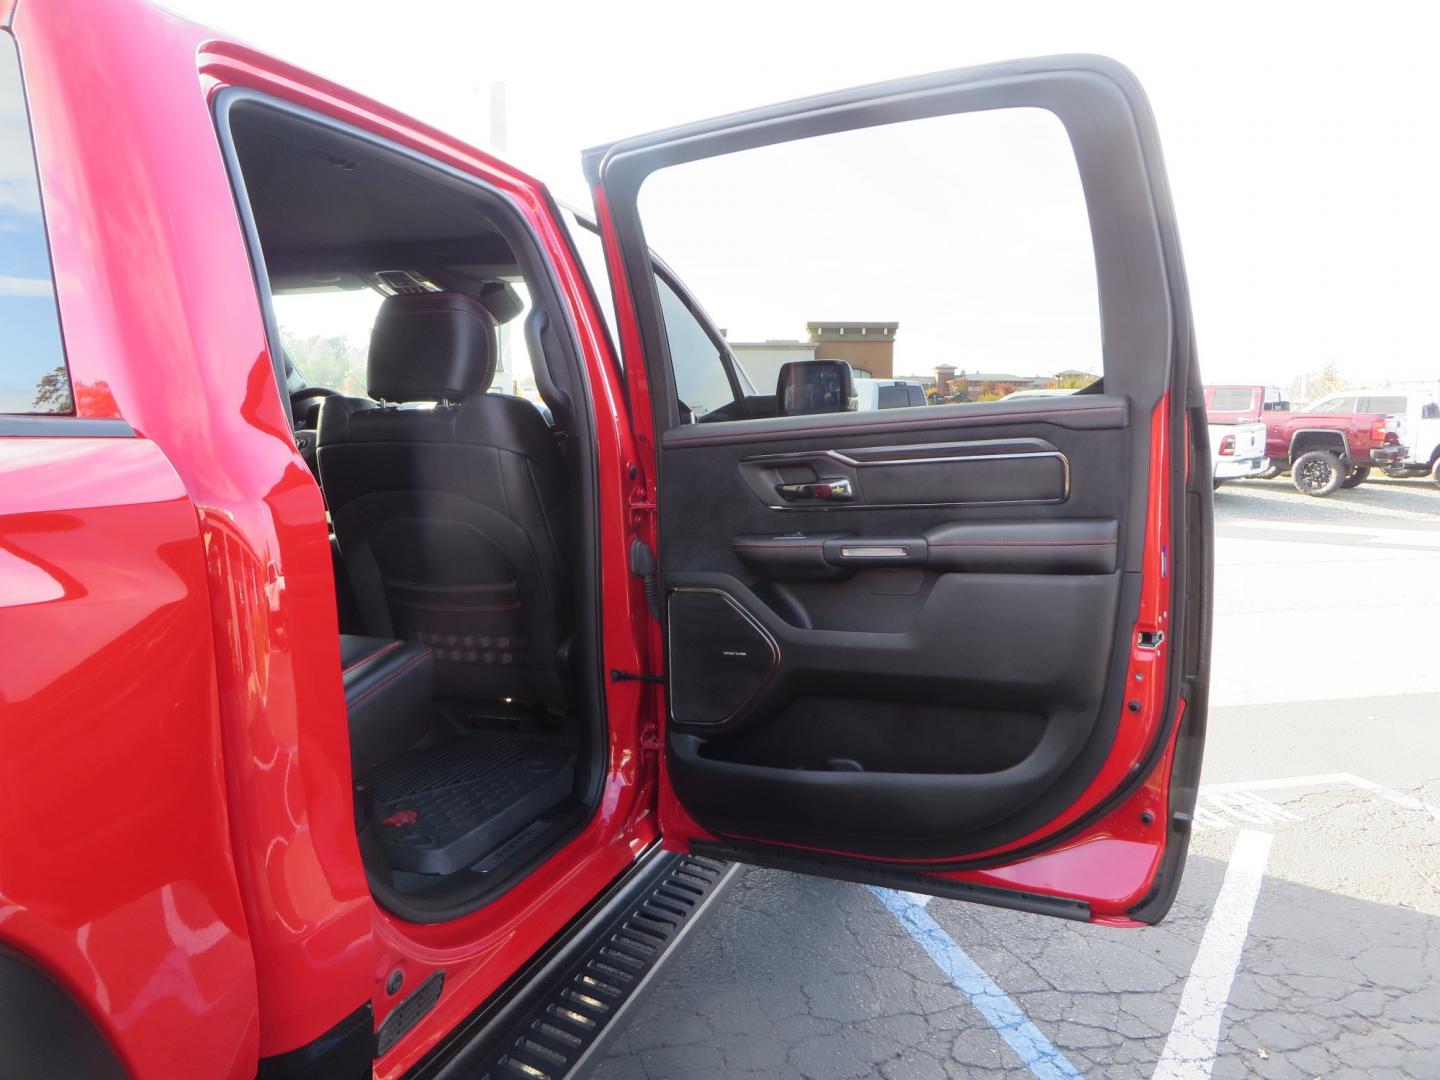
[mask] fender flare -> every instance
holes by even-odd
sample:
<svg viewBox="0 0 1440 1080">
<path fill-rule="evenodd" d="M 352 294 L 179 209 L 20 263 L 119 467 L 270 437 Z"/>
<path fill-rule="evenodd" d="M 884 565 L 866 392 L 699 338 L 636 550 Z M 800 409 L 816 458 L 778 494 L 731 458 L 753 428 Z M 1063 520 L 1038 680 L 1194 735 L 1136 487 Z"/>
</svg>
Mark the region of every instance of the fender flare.
<svg viewBox="0 0 1440 1080">
<path fill-rule="evenodd" d="M 1344 431 L 1340 429 L 1324 428 L 1317 429 L 1298 429 L 1292 432 L 1287 453 L 1287 463 L 1293 463 L 1296 458 L 1296 442 L 1303 436 L 1321 436 L 1328 442 L 1338 441 L 1340 445 L 1340 455 L 1343 462 L 1347 463 L 1351 461 L 1350 447 Z M 1333 449 L 1333 446 L 1314 446 L 1309 449 Z"/>
</svg>

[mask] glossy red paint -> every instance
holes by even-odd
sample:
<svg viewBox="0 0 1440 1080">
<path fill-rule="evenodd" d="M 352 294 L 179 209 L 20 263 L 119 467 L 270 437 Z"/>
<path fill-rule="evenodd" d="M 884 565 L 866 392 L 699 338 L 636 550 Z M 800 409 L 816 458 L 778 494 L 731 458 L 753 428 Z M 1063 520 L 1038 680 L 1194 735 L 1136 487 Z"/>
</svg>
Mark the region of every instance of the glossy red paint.
<svg viewBox="0 0 1440 1080">
<path fill-rule="evenodd" d="M 1143 926 L 1125 914 L 1145 898 L 1164 857 L 1168 835 L 1169 785 L 1175 747 L 1186 702 L 1180 701 L 1178 715 L 1163 754 L 1139 789 L 1078 837 L 1050 851 L 1001 867 L 946 876 L 981 884 L 1058 896 L 1088 895 L 1093 923 L 1127 927 Z"/>
<path fill-rule="evenodd" d="M 655 838 L 653 768 L 643 769 L 638 746 L 642 710 L 654 708 L 641 684 L 615 684 L 609 690 L 610 756 L 601 807 L 581 835 L 503 897 L 469 918 L 425 928 L 403 923 L 377 908 L 369 896 L 355 841 L 328 533 L 319 492 L 294 447 L 273 372 L 249 257 L 215 136 L 210 100 L 225 85 L 250 87 L 337 117 L 470 173 L 509 198 L 550 256 L 583 357 L 597 421 L 602 588 L 617 601 L 604 605 L 603 645 L 607 666 L 642 667 L 644 602 L 626 562 L 630 464 L 638 460 L 602 322 L 540 184 L 483 154 L 367 99 L 139 3 L 60 0 L 22 9 L 15 22 L 26 70 L 69 361 L 86 416 L 121 416 L 169 457 L 199 520 L 223 744 L 229 825 L 253 956 L 236 968 L 258 990 L 259 1018 L 230 1041 L 264 1057 L 306 1044 L 369 1000 L 380 1022 L 396 1002 L 382 990 L 386 974 L 399 967 L 412 987 L 437 966 L 447 969 L 441 1004 L 376 1067 L 378 1076 L 396 1076 L 500 985 Z M 150 666 L 136 675 L 163 685 L 170 672 Z M 221 1075 L 213 1060 L 185 1075 Z M 156 1029 L 154 1053 L 174 1041 Z M 97 1013 L 105 1008 L 89 993 L 81 998 Z"/>
<path fill-rule="evenodd" d="M 4 794 L 0 849 L 0 940 L 31 957 L 81 1001 L 130 1071 L 139 1076 L 253 1076 L 258 1038 L 257 993 L 246 924 L 230 852 L 204 549 L 195 511 L 179 478 L 155 443 L 139 438 L 0 438 L 0 469 L 5 495 L 0 530 L 0 639 L 10 645 L 0 655 L 5 698 L 0 711 L 0 789 Z"/>
<path fill-rule="evenodd" d="M 78 382 L 107 384 L 117 412 L 165 452 L 198 512 L 205 552 L 231 832 L 260 992 L 260 1055 L 276 1053 L 306 1042 L 358 1007 L 370 994 L 370 901 L 355 842 L 328 535 L 319 494 L 294 446 L 274 379 L 249 259 L 194 62 L 202 31 L 158 10 L 135 4 L 58 2 L 20 6 L 15 22 L 25 68 L 69 364 Z"/>
</svg>

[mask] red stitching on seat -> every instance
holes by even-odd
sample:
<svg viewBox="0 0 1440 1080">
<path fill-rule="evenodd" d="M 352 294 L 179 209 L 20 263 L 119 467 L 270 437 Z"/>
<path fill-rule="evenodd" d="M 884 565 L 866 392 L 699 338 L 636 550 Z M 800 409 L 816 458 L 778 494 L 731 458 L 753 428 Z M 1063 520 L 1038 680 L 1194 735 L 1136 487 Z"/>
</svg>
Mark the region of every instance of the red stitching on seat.
<svg viewBox="0 0 1440 1080">
<path fill-rule="evenodd" d="M 352 699 L 347 699 L 347 711 L 351 708 L 359 705 L 371 697 L 380 690 L 427 659 L 432 654 L 428 650 L 419 654 L 378 682 L 369 687 Z"/>
<path fill-rule="evenodd" d="M 393 641 L 372 653 L 365 656 L 342 669 L 342 677 L 372 661 L 377 659 L 403 646 L 405 643 L 401 641 Z"/>
</svg>

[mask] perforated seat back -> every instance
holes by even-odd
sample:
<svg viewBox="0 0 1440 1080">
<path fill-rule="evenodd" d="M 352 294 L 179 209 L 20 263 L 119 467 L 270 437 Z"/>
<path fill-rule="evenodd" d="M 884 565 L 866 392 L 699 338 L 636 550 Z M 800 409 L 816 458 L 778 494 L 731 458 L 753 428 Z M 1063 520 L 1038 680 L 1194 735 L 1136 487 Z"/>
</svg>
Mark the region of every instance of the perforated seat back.
<svg viewBox="0 0 1440 1080">
<path fill-rule="evenodd" d="M 556 654 L 566 635 L 571 581 L 566 543 L 564 460 L 539 410 L 522 399 L 485 393 L 495 372 L 495 326 L 486 309 L 457 293 L 387 298 L 377 319 L 369 360 L 369 384 L 389 395 L 386 403 L 350 398 L 327 398 L 321 413 L 317 457 L 338 540 L 367 634 L 425 643 L 435 653 L 437 692 L 481 698 L 511 698 L 559 707 L 565 702 Z"/>
</svg>

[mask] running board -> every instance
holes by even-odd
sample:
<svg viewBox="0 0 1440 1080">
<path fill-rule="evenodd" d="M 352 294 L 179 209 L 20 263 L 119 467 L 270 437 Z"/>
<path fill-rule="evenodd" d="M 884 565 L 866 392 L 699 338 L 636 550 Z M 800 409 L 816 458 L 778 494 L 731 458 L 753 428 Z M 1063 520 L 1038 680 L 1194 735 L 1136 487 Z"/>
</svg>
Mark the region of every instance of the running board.
<svg viewBox="0 0 1440 1080">
<path fill-rule="evenodd" d="M 405 1080 L 562 1080 L 591 1067 L 677 947 L 733 878 L 738 865 L 707 857 L 663 853 L 657 849 L 549 949 L 547 954 L 512 981 L 511 987 L 457 1030 L 455 1040 L 424 1058 Z"/>
</svg>

